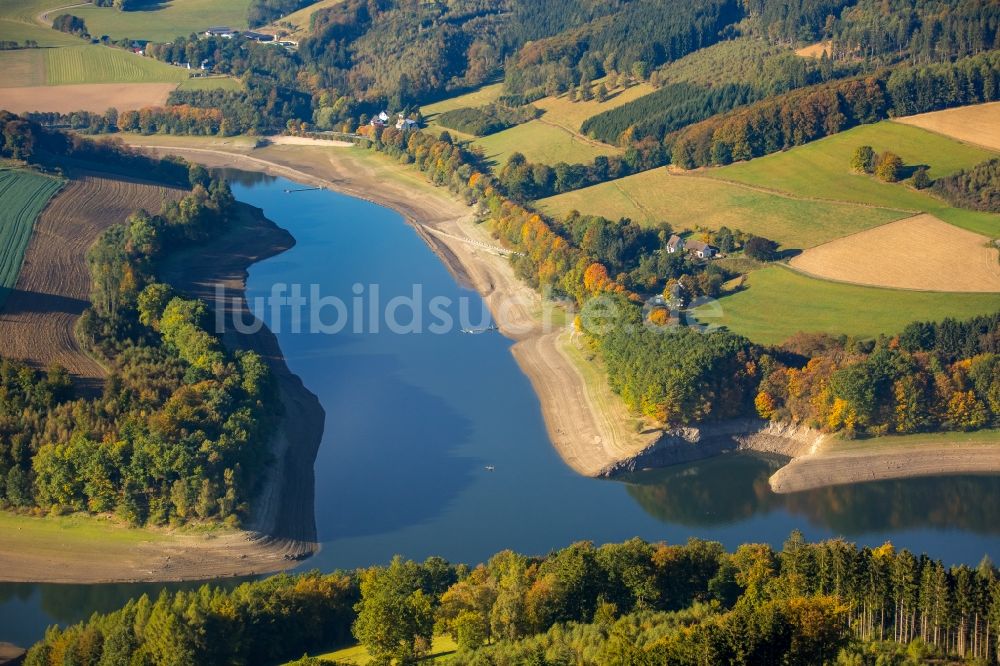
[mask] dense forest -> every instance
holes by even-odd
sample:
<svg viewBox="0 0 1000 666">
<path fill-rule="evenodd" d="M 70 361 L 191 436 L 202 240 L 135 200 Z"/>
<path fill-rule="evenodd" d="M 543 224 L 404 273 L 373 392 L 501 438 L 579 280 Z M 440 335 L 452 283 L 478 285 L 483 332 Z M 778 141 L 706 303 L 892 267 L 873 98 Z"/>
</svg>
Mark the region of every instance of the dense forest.
<svg viewBox="0 0 1000 666">
<path fill-rule="evenodd" d="M 26 510 L 112 512 L 134 525 L 180 523 L 192 520 L 224 520 L 234 525 L 246 517 L 261 471 L 268 460 L 267 440 L 279 414 L 269 369 L 256 352 L 228 352 L 213 331 L 205 303 L 180 296 L 156 279 L 157 263 L 174 250 L 218 236 L 236 210 L 232 195 L 225 181 L 211 180 L 203 167 L 184 165 L 191 192 L 155 214 L 140 210 L 103 233 L 86 255 L 92 283 L 91 306 L 78 321 L 77 337 L 83 347 L 109 370 L 102 392 L 96 397 L 76 397 L 65 371 L 55 367 L 43 373 L 11 361 L 0 362 L 0 507 Z M 83 147 L 89 142 L 46 131 L 27 121 L 13 119 L 5 124 L 1 154 L 31 159 L 122 157 L 119 167 L 152 159 L 135 157 L 114 144 Z M 172 161 L 163 170 L 174 174 L 182 165 Z M 42 151 L 61 147 L 59 156 Z M 117 166 L 109 159 L 101 168 Z"/>
<path fill-rule="evenodd" d="M 64 629 L 53 628 L 27 655 L 28 666 L 227 663 L 270 664 L 347 644 L 353 633 L 379 664 L 414 663 L 428 652 L 432 634 L 451 634 L 459 648 L 447 663 L 499 666 L 542 665 L 672 664 L 705 666 L 717 664 L 900 664 L 926 660 L 977 659 L 986 664 L 1000 661 L 1000 578 L 988 558 L 975 568 L 952 566 L 887 545 L 863 549 L 838 539 L 809 545 L 796 531 L 778 552 L 763 544 L 745 544 L 730 554 L 718 543 L 692 539 L 683 545 L 651 544 L 638 539 L 598 547 L 583 541 L 538 558 L 504 550 L 478 566 L 455 565 L 435 556 L 420 564 L 396 558 L 389 565 L 342 573 L 280 576 L 241 585 L 230 592 L 210 587 L 133 600 L 119 610 Z M 304 658 L 299 664 L 334 663 Z"/>
<path fill-rule="evenodd" d="M 949 320 L 910 324 L 899 335 L 869 343 L 850 343 L 821 336 L 800 336 L 787 342 L 783 351 L 800 357 L 792 363 L 784 363 L 771 356 L 763 357 L 760 364 L 764 375 L 755 401 L 759 412 L 765 418 L 803 423 L 829 431 L 842 431 L 846 436 L 900 434 L 942 429 L 973 430 L 1000 422 L 1000 313 L 964 321 Z"/>
<path fill-rule="evenodd" d="M 1000 158 L 994 158 L 977 165 L 968 171 L 962 170 L 953 175 L 937 179 L 934 183 L 934 191 L 956 206 L 978 210 L 1000 213 Z"/>
</svg>

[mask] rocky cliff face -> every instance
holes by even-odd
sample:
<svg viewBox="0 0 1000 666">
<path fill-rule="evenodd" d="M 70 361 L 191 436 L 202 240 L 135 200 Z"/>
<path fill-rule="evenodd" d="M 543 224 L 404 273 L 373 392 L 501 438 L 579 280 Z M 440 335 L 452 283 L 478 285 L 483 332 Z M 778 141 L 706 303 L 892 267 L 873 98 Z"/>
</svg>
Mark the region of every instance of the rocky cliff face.
<svg viewBox="0 0 1000 666">
<path fill-rule="evenodd" d="M 827 435 L 806 427 L 757 419 L 735 419 L 696 427 L 675 428 L 668 430 L 655 442 L 636 454 L 607 466 L 600 472 L 599 476 L 608 478 L 637 471 L 691 462 L 733 451 L 744 450 L 775 454 L 793 458 L 813 452 Z"/>
</svg>

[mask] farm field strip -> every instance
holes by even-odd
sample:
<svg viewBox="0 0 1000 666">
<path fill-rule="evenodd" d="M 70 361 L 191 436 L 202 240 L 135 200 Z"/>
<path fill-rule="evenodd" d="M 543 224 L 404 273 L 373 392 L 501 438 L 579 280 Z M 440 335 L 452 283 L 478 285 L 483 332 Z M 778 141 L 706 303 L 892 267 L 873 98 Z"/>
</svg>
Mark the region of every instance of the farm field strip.
<svg viewBox="0 0 1000 666">
<path fill-rule="evenodd" d="M 40 49 L 23 49 L 17 50 L 0 51 L 0 88 L 5 88 L 27 86 L 45 86 L 46 78 L 45 51 Z M 6 95 L 0 102 L 0 107 L 6 107 Z"/>
<path fill-rule="evenodd" d="M 86 175 L 71 180 L 39 217 L 24 256 L 24 264 L 0 320 L 0 356 L 23 359 L 39 367 L 57 363 L 67 368 L 79 381 L 99 383 L 104 374 L 102 368 L 79 348 L 74 333 L 76 319 L 88 305 L 90 279 L 85 260 L 87 250 L 102 231 L 111 225 L 122 222 L 137 208 L 158 212 L 165 197 L 178 197 L 182 191 L 157 185 L 104 177 Z"/>
<path fill-rule="evenodd" d="M 130 83 L 126 84 L 98 83 L 94 84 L 71 84 L 59 86 L 41 86 L 0 88 L 0 98 L 5 109 L 14 113 L 37 111 L 50 111 L 66 113 L 76 111 L 105 112 L 110 106 L 122 111 L 166 104 L 169 95 L 177 86 L 172 83 Z"/>
<path fill-rule="evenodd" d="M 654 224 L 666 220 L 676 228 L 693 230 L 697 227 L 715 229 L 725 226 L 776 240 L 785 248 L 806 248 L 908 216 L 910 212 L 863 205 L 802 198 L 786 194 L 695 175 L 678 175 L 661 168 L 538 201 L 539 206 L 547 213 L 563 217 L 574 209 L 586 214 L 597 214 L 612 219 L 627 217 L 643 224 Z"/>
<path fill-rule="evenodd" d="M 62 185 L 61 180 L 25 171 L 5 170 L 0 172 L 0 199 L 4 204 L 0 211 L 0 307 L 4 303 L 10 290 L 16 283 L 36 220 L 49 201 Z"/>
<path fill-rule="evenodd" d="M 844 282 L 901 289 L 953 292 L 1000 292 L 1000 264 L 997 250 L 987 237 L 949 225 L 930 215 L 922 214 L 854 234 L 807 250 L 790 261 L 791 267 L 816 277 Z M 878 261 L 872 261 L 872 252 L 878 255 Z"/>
<path fill-rule="evenodd" d="M 46 51 L 46 84 L 51 85 L 93 83 L 170 82 L 182 82 L 191 77 L 188 70 L 166 64 L 153 59 L 130 53 L 120 49 L 94 45 L 81 46 L 53 49 Z"/>
<path fill-rule="evenodd" d="M 894 122 L 917 127 L 961 141 L 996 151 L 1000 151 L 1000 102 L 984 103 L 894 119 Z"/>
<path fill-rule="evenodd" d="M 212 26 L 225 25 L 235 29 L 246 29 L 250 0 L 171 0 L 166 3 L 152 5 L 150 9 L 122 12 L 109 7 L 104 8 L 95 6 L 76 8 L 71 12 L 84 20 L 92 35 L 107 35 L 114 39 L 126 38 L 168 42 L 178 37 L 200 32 Z"/>
</svg>

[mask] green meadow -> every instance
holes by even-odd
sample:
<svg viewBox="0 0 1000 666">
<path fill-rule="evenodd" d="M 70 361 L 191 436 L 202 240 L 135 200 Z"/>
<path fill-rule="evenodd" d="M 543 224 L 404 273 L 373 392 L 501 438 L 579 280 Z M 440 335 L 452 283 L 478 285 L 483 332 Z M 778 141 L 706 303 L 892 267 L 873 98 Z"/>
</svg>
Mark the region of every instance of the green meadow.
<svg viewBox="0 0 1000 666">
<path fill-rule="evenodd" d="M 124 12 L 112 8 L 92 6 L 74 7 L 71 13 L 84 19 L 90 33 L 95 36 L 107 35 L 113 39 L 127 38 L 166 42 L 178 37 L 200 32 L 212 26 L 226 26 L 237 29 L 246 29 L 249 4 L 249 0 L 169 0 L 165 2 L 150 1 L 136 10 Z"/>
<path fill-rule="evenodd" d="M 584 213 L 601 215 L 610 219 L 626 217 L 646 225 L 666 221 L 678 229 L 717 229 L 724 226 L 776 240 L 785 248 L 807 248 L 847 235 L 905 217 L 907 213 L 892 210 L 852 204 L 802 199 L 759 190 L 695 175 L 672 175 L 665 169 L 656 169 L 538 201 L 538 205 L 550 215 L 563 216 L 574 209 Z"/>
<path fill-rule="evenodd" d="M 906 166 L 928 165 L 931 178 L 949 175 L 961 169 L 967 169 L 996 155 L 988 150 L 970 145 L 918 128 L 888 121 L 861 126 L 787 151 L 724 167 L 703 170 L 705 176 L 789 193 L 797 196 L 859 203 L 931 213 L 943 220 L 985 235 L 994 236 L 1000 231 L 1000 219 L 997 215 L 954 208 L 928 192 L 915 190 L 904 183 L 884 183 L 871 176 L 854 173 L 850 166 L 852 154 L 860 145 L 871 145 L 877 153 L 888 150 L 900 155 Z"/>
<path fill-rule="evenodd" d="M 898 332 L 909 323 L 916 320 L 939 320 L 946 317 L 964 318 L 997 311 L 1000 307 L 1000 297 L 996 294 L 929 292 L 887 289 L 852 285 L 810 278 L 778 264 L 750 273 L 743 289 L 697 309 L 694 314 L 703 324 L 722 325 L 761 344 L 777 344 L 800 332 L 822 332 L 862 337 L 871 337 Z"/>
</svg>

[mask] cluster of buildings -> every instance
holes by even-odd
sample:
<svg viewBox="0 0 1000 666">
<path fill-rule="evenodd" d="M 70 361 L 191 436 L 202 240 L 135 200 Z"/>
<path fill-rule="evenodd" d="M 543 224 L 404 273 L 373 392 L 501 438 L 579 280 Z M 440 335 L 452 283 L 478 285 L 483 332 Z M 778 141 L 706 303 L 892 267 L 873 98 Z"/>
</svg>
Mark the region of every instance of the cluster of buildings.
<svg viewBox="0 0 1000 666">
<path fill-rule="evenodd" d="M 260 43 L 268 43 L 290 48 L 294 48 L 298 45 L 293 41 L 281 40 L 276 40 L 275 35 L 247 30 L 242 31 L 223 26 L 209 27 L 203 34 L 206 37 L 219 37 L 227 39 L 231 39 L 239 35 L 246 39 Z"/>
<path fill-rule="evenodd" d="M 698 240 L 686 240 L 674 233 L 668 240 L 666 247 L 668 253 L 682 252 L 686 250 L 700 259 L 711 259 L 715 257 L 719 254 L 719 248 Z"/>
<path fill-rule="evenodd" d="M 399 112 L 396 119 L 395 128 L 399 130 L 406 131 L 416 129 L 420 126 L 417 121 L 407 118 L 403 112 Z M 369 124 L 373 127 L 382 128 L 387 127 L 391 117 L 387 111 L 383 111 L 372 118 Z"/>
</svg>

